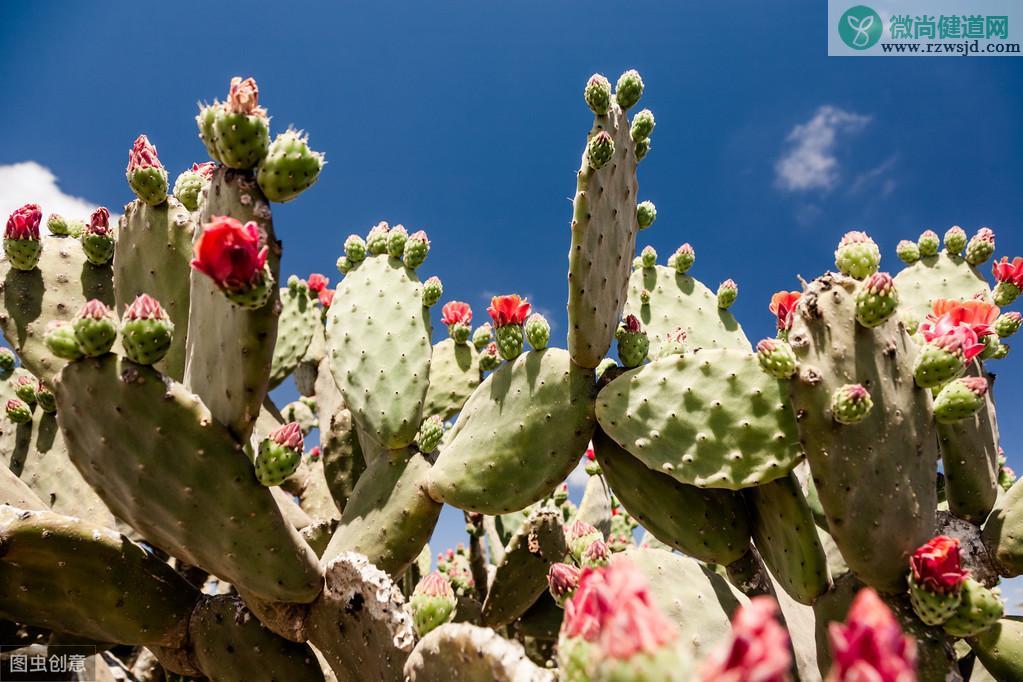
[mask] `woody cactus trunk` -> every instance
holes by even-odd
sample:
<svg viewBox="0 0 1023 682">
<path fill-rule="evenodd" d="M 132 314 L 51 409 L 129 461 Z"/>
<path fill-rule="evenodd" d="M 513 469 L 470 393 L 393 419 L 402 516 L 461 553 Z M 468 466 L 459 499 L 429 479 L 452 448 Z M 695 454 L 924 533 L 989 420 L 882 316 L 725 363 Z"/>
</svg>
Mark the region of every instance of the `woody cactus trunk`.
<svg viewBox="0 0 1023 682">
<path fill-rule="evenodd" d="M 233 79 L 227 101 L 201 106 L 196 123 L 211 160 L 186 169 L 172 185 L 151 141 L 140 135 L 131 149 L 126 179 L 135 196 L 114 226 L 103 208 L 82 222 L 50 214 L 30 203 L 9 217 L 0 267 L 0 326 L 11 350 L 0 353 L 5 416 L 0 424 L 0 608 L 6 644 L 91 646 L 97 667 L 118 667 L 121 679 L 302 680 L 878 680 L 1023 679 L 1023 625 L 1004 616 L 997 583 L 1023 572 L 1023 491 L 1001 458 L 991 364 L 1005 358 L 1022 316 L 1005 310 L 1023 290 L 1023 258 L 996 260 L 993 289 L 982 270 L 996 249 L 992 230 L 931 232 L 899 245 L 900 272 L 883 272 L 879 247 L 863 232 L 848 232 L 836 249 L 834 269 L 790 292 L 758 293 L 776 317 L 778 336 L 752 344 L 729 309 L 740 291 L 732 279 L 713 289 L 693 277 L 697 252 L 686 242 L 664 263 L 636 242 L 658 217 L 653 203 L 640 200 L 636 170 L 651 150 L 654 115 L 637 109 L 645 84 L 629 70 L 615 84 L 596 74 L 583 89 L 595 119 L 583 146 L 569 233 L 567 349 L 559 347 L 548 323 L 517 295 L 496 296 L 483 326 L 464 302 L 443 300 L 441 280 L 422 274 L 432 246 L 426 233 L 383 222 L 345 240 L 335 289 L 324 275 L 283 277 L 279 265 L 288 227 L 274 224 L 272 203 L 292 200 L 315 183 L 325 161 L 294 129 L 272 136 L 254 80 Z M 467 543 L 432 557 L 427 543 L 445 503 L 465 512 Z M 287 406 L 274 406 L 268 392 L 292 375 L 303 397 Z M 581 459 L 590 478 L 577 507 L 563 483 Z"/>
</svg>

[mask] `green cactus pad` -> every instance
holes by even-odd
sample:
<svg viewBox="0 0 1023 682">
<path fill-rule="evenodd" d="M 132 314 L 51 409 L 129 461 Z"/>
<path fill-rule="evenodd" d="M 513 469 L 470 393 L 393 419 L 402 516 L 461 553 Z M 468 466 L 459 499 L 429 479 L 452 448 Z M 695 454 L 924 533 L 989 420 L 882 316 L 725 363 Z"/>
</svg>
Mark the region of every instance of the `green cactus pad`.
<svg viewBox="0 0 1023 682">
<path fill-rule="evenodd" d="M 593 400 L 595 385 L 592 370 L 581 368 L 572 361 L 565 350 L 553 349 L 523 353 L 514 361 L 502 365 L 481 384 L 466 403 L 450 436 L 429 476 L 429 493 L 434 499 L 468 511 L 497 514 L 520 510 L 550 494 L 569 474 L 586 448 L 594 427 Z"/>
<path fill-rule="evenodd" d="M 554 682 L 556 678 L 552 671 L 541 668 L 531 661 L 519 642 L 503 638 L 490 628 L 480 627 L 467 623 L 448 623 L 432 631 L 417 644 L 404 665 L 404 677 L 410 682 L 449 682 L 454 679 L 464 682 Z"/>
<path fill-rule="evenodd" d="M 0 542 L 4 548 L 0 565 L 0 616 L 29 624 L 98 640 L 131 644 L 173 644 L 184 640 L 189 614 L 198 596 L 197 591 L 154 554 L 115 532 L 78 519 L 46 511 L 26 511 L 0 506 Z"/>
<path fill-rule="evenodd" d="M 857 280 L 829 273 L 811 283 L 796 308 L 789 341 L 799 361 L 800 371 L 790 382 L 792 405 L 799 417 L 799 431 L 830 531 L 849 565 L 861 580 L 883 592 L 904 591 L 909 555 L 932 536 L 935 526 L 937 439 L 933 424 L 930 394 L 916 386 L 910 378 L 918 347 L 894 317 L 872 329 L 865 328 L 854 319 Z M 875 406 L 863 420 L 850 426 L 837 423 L 832 417 L 830 403 L 834 390 L 852 382 L 868 386 Z"/>
<path fill-rule="evenodd" d="M 278 321 L 276 342 L 274 346 L 269 384 L 270 388 L 276 387 L 290 375 L 304 358 L 318 328 L 322 329 L 320 308 L 309 297 L 308 288 L 302 283 L 298 283 L 294 286 L 290 286 L 280 289 L 281 312 Z"/>
<path fill-rule="evenodd" d="M 40 511 L 48 510 L 47 506 L 15 473 L 5 466 L 0 466 L 0 505 L 9 505 L 23 510 Z"/>
<path fill-rule="evenodd" d="M 364 556 L 353 553 L 344 553 L 332 560 L 325 568 L 325 587 L 322 595 L 313 605 L 305 622 L 306 633 L 310 642 L 319 650 L 339 680 L 378 680 L 384 682 L 401 682 L 403 665 L 414 644 L 413 626 L 400 591 L 383 572 L 368 562 Z"/>
<path fill-rule="evenodd" d="M 7 341 L 20 358 L 24 367 L 48 383 L 67 362 L 52 354 L 44 342 L 46 327 L 52 321 L 71 321 L 85 302 L 91 299 L 98 299 L 108 306 L 114 305 L 112 274 L 110 266 L 95 266 L 88 262 L 78 240 L 64 237 L 45 236 L 43 240 L 43 253 L 37 269 L 25 272 L 11 268 L 7 260 L 0 257 L 0 326 Z"/>
<path fill-rule="evenodd" d="M 648 468 L 598 429 L 593 438 L 596 457 L 615 496 L 630 515 L 659 540 L 684 553 L 702 561 L 726 565 L 741 557 L 747 550 L 751 534 L 750 524 L 742 497 L 731 491 L 699 488 L 681 483 L 666 474 Z"/>
<path fill-rule="evenodd" d="M 129 203 L 120 222 L 113 263 L 115 312 L 121 315 L 137 296 L 144 293 L 156 299 L 167 313 L 175 327 L 170 349 L 164 359 L 156 365 L 157 369 L 179 382 L 184 374 L 186 339 L 188 328 L 192 242 L 195 230 L 190 212 L 173 197 L 157 206 L 150 206 L 138 200 Z"/>
<path fill-rule="evenodd" d="M 1023 622 L 1017 617 L 1008 617 L 1000 620 L 991 627 L 970 641 L 971 647 L 986 669 L 996 680 L 1023 680 Z M 976 670 L 971 680 L 977 678 Z"/>
<path fill-rule="evenodd" d="M 610 134 L 614 142 L 613 158 L 598 170 L 592 169 L 585 150 L 577 177 L 577 189 L 573 205 L 572 236 L 569 258 L 568 345 L 573 361 L 582 367 L 593 368 L 601 361 L 609 349 L 625 303 L 632 258 L 639 226 L 636 209 L 638 186 L 636 176 L 637 160 L 635 146 L 629 134 L 629 123 L 624 111 L 616 104 L 612 104 L 606 115 L 596 116 L 589 138 L 603 131 Z"/>
<path fill-rule="evenodd" d="M 151 368 L 133 364 L 110 353 L 100 358 L 80 361 L 66 367 L 57 380 L 58 418 L 72 461 L 117 516 L 129 523 L 153 544 L 260 597 L 271 600 L 307 602 L 315 598 L 321 588 L 317 558 L 280 515 L 271 493 L 257 482 L 251 464 L 238 443 L 199 400 L 181 385 L 170 381 Z"/>
<path fill-rule="evenodd" d="M 203 599 L 196 606 L 189 623 L 189 639 L 194 659 L 206 678 L 213 680 L 264 680 L 268 682 L 275 680 L 315 681 L 323 679 L 323 674 L 316 656 L 308 645 L 289 641 L 275 634 L 265 627 L 237 596 L 217 596 Z"/>
<path fill-rule="evenodd" d="M 932 304 L 935 299 L 970 299 L 979 294 L 986 300 L 990 301 L 991 289 L 988 283 L 975 267 L 971 266 L 962 258 L 944 251 L 937 255 L 924 257 L 900 271 L 893 279 L 900 299 L 899 310 L 902 315 L 908 315 L 910 320 L 921 321 L 932 311 Z"/>
<path fill-rule="evenodd" d="M 947 633 L 956 637 L 970 637 L 978 635 L 996 623 L 1004 615 L 1004 606 L 997 592 L 989 589 L 969 576 L 963 583 L 961 589 L 961 600 L 955 612 L 942 626 Z"/>
<path fill-rule="evenodd" d="M 984 405 L 970 417 L 953 423 L 936 425 L 942 458 L 945 481 L 945 494 L 951 512 L 956 516 L 978 525 L 982 525 L 996 502 L 998 490 L 999 458 L 999 434 L 993 395 L 994 375 L 987 375 L 989 388 L 984 398 Z M 979 362 L 973 360 L 967 368 L 967 376 L 985 376 Z"/>
<path fill-rule="evenodd" d="M 265 156 L 259 164 L 257 178 L 262 190 L 271 201 L 284 202 L 292 200 L 315 183 L 324 164 L 323 155 L 310 150 L 305 134 L 289 130 L 277 136 L 270 145 Z"/>
<path fill-rule="evenodd" d="M 740 325 L 731 313 L 718 307 L 717 295 L 698 280 L 688 275 L 677 272 L 674 268 L 657 265 L 652 268 L 642 268 L 633 272 L 630 278 L 628 296 L 623 315 L 635 315 L 640 321 L 650 340 L 650 357 L 654 358 L 659 356 L 667 334 L 681 327 L 686 333 L 686 348 L 726 348 L 750 352 L 752 348 Z M 649 303 L 642 303 L 643 291 L 649 291 Z"/>
<path fill-rule="evenodd" d="M 756 546 L 772 574 L 791 597 L 800 603 L 810 604 L 831 586 L 825 551 L 820 542 L 811 512 L 794 473 L 790 473 L 787 477 L 744 491 L 743 495 L 749 503 L 751 513 L 753 538 Z"/>
<path fill-rule="evenodd" d="M 594 526 L 606 538 L 611 532 L 612 505 L 611 500 L 611 493 L 608 484 L 601 475 L 589 475 L 575 518 Z"/>
<path fill-rule="evenodd" d="M 315 384 L 315 393 L 317 397 L 321 454 L 326 482 L 338 510 L 343 511 L 366 464 L 352 417 L 334 380 L 329 367 L 329 360 L 325 357 L 320 363 Z"/>
<path fill-rule="evenodd" d="M 186 363 L 183 383 L 203 401 L 218 421 L 227 426 L 241 442 L 247 440 L 268 387 L 273 351 L 273 340 L 277 338 L 278 298 L 276 288 L 264 305 L 257 309 L 246 309 L 231 303 L 209 277 L 193 269 L 190 278 L 190 311 L 186 344 Z M 250 173 L 216 168 L 202 210 L 200 224 L 205 224 L 214 216 L 231 216 L 244 224 L 250 221 L 257 223 L 269 247 L 267 265 L 275 281 L 279 281 L 280 245 L 275 236 L 269 206 Z"/>
<path fill-rule="evenodd" d="M 534 512 L 519 528 L 509 542 L 502 560 L 497 566 L 484 603 L 480 624 L 495 627 L 511 623 L 525 612 L 547 588 L 547 574 L 551 564 L 564 560 L 568 550 L 560 514 L 554 510 L 545 509 Z"/>
<path fill-rule="evenodd" d="M 254 167 L 266 156 L 270 143 L 269 138 L 268 119 L 264 116 L 228 112 L 226 105 L 215 106 L 211 129 L 216 152 L 215 156 L 211 151 L 211 156 L 232 169 L 249 169 Z M 206 142 L 206 130 L 205 121 L 201 119 L 200 125 Z"/>
<path fill-rule="evenodd" d="M 420 454 L 410 449 L 394 451 L 373 458 L 359 479 L 344 509 L 339 527 L 324 553 L 325 560 L 329 561 L 342 552 L 356 552 L 364 555 L 377 567 L 393 576 L 400 576 L 416 559 L 432 534 L 441 510 L 441 505 L 433 501 L 425 492 L 425 480 L 430 468 L 429 462 Z"/>
<path fill-rule="evenodd" d="M 794 415 L 784 396 L 784 384 L 762 372 L 756 357 L 745 350 L 703 350 L 689 356 L 672 355 L 623 374 L 603 388 L 597 398 L 596 415 L 604 432 L 652 469 L 670 475 L 681 482 L 702 487 L 737 489 L 762 484 L 786 475 L 802 458 Z"/>
<path fill-rule="evenodd" d="M 1023 573 L 1023 477 L 1015 482 L 1005 494 L 999 497 L 983 529 L 982 537 L 990 555 L 997 565 L 998 573 L 1004 577 L 1014 577 Z"/>
<path fill-rule="evenodd" d="M 381 255 L 369 257 L 350 271 L 338 286 L 328 315 L 327 332 L 328 353 L 334 378 L 358 426 L 388 449 L 398 449 L 412 444 L 422 419 L 424 403 L 429 384 L 432 347 L 429 313 L 422 305 L 421 284 L 413 271 L 406 269 L 400 260 Z"/>
<path fill-rule="evenodd" d="M 456 415 L 480 383 L 480 370 L 478 360 L 478 353 L 470 343 L 456 343 L 453 339 L 449 338 L 434 345 L 430 369 L 430 380 L 423 412 L 423 418 L 438 414 L 445 421 Z"/>
</svg>

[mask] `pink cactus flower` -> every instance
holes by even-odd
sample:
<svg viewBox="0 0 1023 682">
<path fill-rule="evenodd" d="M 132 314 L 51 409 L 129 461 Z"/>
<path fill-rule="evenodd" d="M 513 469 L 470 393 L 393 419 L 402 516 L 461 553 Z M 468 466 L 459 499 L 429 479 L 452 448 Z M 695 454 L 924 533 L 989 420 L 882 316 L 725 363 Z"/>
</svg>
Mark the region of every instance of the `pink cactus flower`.
<svg viewBox="0 0 1023 682">
<path fill-rule="evenodd" d="M 129 159 L 127 167 L 127 173 L 131 174 L 135 171 L 147 168 L 163 168 L 163 164 L 159 160 L 155 146 L 151 144 L 146 135 L 142 134 L 135 141 L 132 148 L 129 152 Z"/>
<path fill-rule="evenodd" d="M 215 162 L 209 161 L 211 162 L 193 163 L 191 170 L 196 173 L 207 179 L 211 178 L 216 167 Z"/>
<path fill-rule="evenodd" d="M 77 318 L 91 318 L 95 320 L 101 320 L 110 316 L 110 311 L 104 303 L 97 299 L 91 299 L 84 304 L 77 314 Z"/>
<path fill-rule="evenodd" d="M 988 380 L 983 377 L 965 377 L 959 380 L 966 388 L 979 397 L 982 397 L 986 394 L 989 387 Z"/>
<path fill-rule="evenodd" d="M 443 306 L 442 311 L 442 323 L 449 326 L 455 324 L 459 324 L 467 326 L 471 324 L 472 318 L 472 311 L 470 306 L 466 303 L 458 301 L 450 301 Z"/>
<path fill-rule="evenodd" d="M 962 324 L 970 327 L 980 340 L 993 332 L 991 325 L 1000 313 L 999 308 L 993 304 L 982 300 L 974 299 L 963 301 L 947 299 L 936 299 L 932 305 L 932 311 L 920 325 L 919 330 L 926 340 L 931 341 L 929 337 L 941 336 L 948 332 L 952 327 Z"/>
<path fill-rule="evenodd" d="M 222 287 L 235 288 L 247 285 L 261 277 L 268 253 L 268 246 L 260 246 L 260 231 L 255 222 L 249 222 L 243 226 L 238 220 L 225 216 L 214 216 L 211 222 L 206 225 L 195 246 L 195 256 L 191 264 L 193 268 L 207 275 Z"/>
<path fill-rule="evenodd" d="M 922 334 L 926 341 L 951 353 L 957 354 L 961 353 L 966 361 L 971 360 L 982 352 L 986 346 L 978 340 L 977 335 L 969 325 L 961 324 L 949 327 L 940 320 L 931 332 Z M 940 330 L 945 332 L 939 334 Z"/>
<path fill-rule="evenodd" d="M 873 241 L 865 232 L 859 231 L 849 231 L 844 234 L 839 243 L 839 248 L 850 244 L 863 243 L 873 243 Z"/>
<path fill-rule="evenodd" d="M 332 289 L 324 289 L 318 293 L 318 301 L 324 309 L 329 309 L 332 303 L 336 291 Z"/>
<path fill-rule="evenodd" d="M 309 457 L 311 461 L 315 462 L 319 460 L 321 456 L 321 450 L 320 446 L 314 446 L 309 452 Z"/>
<path fill-rule="evenodd" d="M 435 571 L 421 579 L 414 589 L 414 593 L 418 595 L 451 599 L 455 598 L 454 592 L 447 578 Z"/>
<path fill-rule="evenodd" d="M 39 228 L 43 214 L 38 204 L 28 203 L 11 213 L 7 222 L 4 235 L 5 239 L 26 240 L 40 240 Z"/>
<path fill-rule="evenodd" d="M 134 301 L 126 307 L 124 318 L 134 320 L 142 319 L 165 320 L 169 318 L 157 300 L 144 293 L 136 297 Z"/>
<path fill-rule="evenodd" d="M 606 564 L 610 559 L 611 554 L 607 544 L 602 539 L 596 539 L 591 543 L 583 553 L 582 560 L 583 563 L 590 566 Z"/>
<path fill-rule="evenodd" d="M 859 591 L 848 612 L 845 624 L 833 623 L 829 624 L 829 637 L 832 653 L 833 665 L 826 682 L 916 682 L 916 644 L 914 639 L 903 634 L 901 626 L 890 610 L 872 589 L 864 588 Z"/>
<path fill-rule="evenodd" d="M 528 301 L 521 299 L 518 294 L 494 296 L 488 311 L 494 323 L 495 327 L 499 328 L 508 325 L 522 325 L 530 313 L 531 307 Z"/>
<path fill-rule="evenodd" d="M 300 425 L 296 422 L 289 422 L 270 432 L 268 438 L 278 444 L 294 450 L 301 450 L 304 439 Z"/>
<path fill-rule="evenodd" d="M 735 612 L 732 622 L 732 639 L 729 644 L 706 659 L 700 669 L 699 678 L 700 682 L 787 682 L 790 678 L 791 659 L 788 633 L 777 620 L 778 608 L 776 601 L 770 596 L 757 596 Z"/>
<path fill-rule="evenodd" d="M 308 278 L 307 283 L 310 291 L 318 294 L 326 288 L 329 284 L 330 279 L 319 273 L 311 273 Z"/>
<path fill-rule="evenodd" d="M 998 261 L 994 262 L 992 266 L 992 272 L 995 279 L 1001 283 L 1011 283 L 1023 289 L 1023 257 L 1016 257 L 1010 262 L 1007 257 L 1003 257 Z"/>
<path fill-rule="evenodd" d="M 961 568 L 960 555 L 960 540 L 942 535 L 933 538 L 916 550 L 910 560 L 914 581 L 933 593 L 948 594 L 957 592 L 970 572 Z"/>
<path fill-rule="evenodd" d="M 778 346 L 777 342 L 773 339 L 765 338 L 758 342 L 756 349 L 757 352 L 763 354 L 768 354 L 773 353 Z"/>
<path fill-rule="evenodd" d="M 777 316 L 777 328 L 780 330 L 787 330 L 791 329 L 795 307 L 802 295 L 801 292 L 793 291 L 789 292 L 781 291 L 774 294 L 769 305 L 769 311 Z"/>
<path fill-rule="evenodd" d="M 243 80 L 241 77 L 233 77 L 230 84 L 230 88 L 226 107 L 231 113 L 266 117 L 266 111 L 259 104 L 259 89 L 254 79 L 250 77 Z"/>
<path fill-rule="evenodd" d="M 85 227 L 85 231 L 91 234 L 98 235 L 109 235 L 110 231 L 109 225 L 110 211 L 105 207 L 99 207 L 91 214 L 89 222 Z"/>
<path fill-rule="evenodd" d="M 548 572 L 548 583 L 551 593 L 556 599 L 560 600 L 565 598 L 578 587 L 579 579 L 581 573 L 579 569 L 573 565 L 565 563 L 553 563 Z"/>
<path fill-rule="evenodd" d="M 638 318 L 634 315 L 630 314 L 625 317 L 622 321 L 622 328 L 629 333 L 637 333 L 641 331 L 641 324 Z"/>
</svg>

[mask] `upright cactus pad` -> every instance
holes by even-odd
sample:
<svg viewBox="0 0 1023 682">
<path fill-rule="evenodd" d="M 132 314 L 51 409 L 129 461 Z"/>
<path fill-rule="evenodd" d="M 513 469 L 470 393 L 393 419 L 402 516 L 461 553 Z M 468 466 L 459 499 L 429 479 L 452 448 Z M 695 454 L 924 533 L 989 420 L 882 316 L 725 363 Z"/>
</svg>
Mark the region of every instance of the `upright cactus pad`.
<svg viewBox="0 0 1023 682">
<path fill-rule="evenodd" d="M 991 288 L 982 275 L 961 257 L 943 252 L 937 255 L 924 257 L 910 266 L 905 268 L 894 277 L 894 283 L 900 299 L 899 313 L 914 321 L 922 321 L 931 311 L 933 302 L 938 299 L 966 300 L 979 296 L 986 300 L 990 300 Z"/>
<path fill-rule="evenodd" d="M 438 414 L 444 421 L 456 415 L 481 382 L 477 350 L 469 343 L 458 343 L 450 337 L 434 345 L 430 367 L 430 380 L 423 413 L 424 418 Z"/>
<path fill-rule="evenodd" d="M 322 327 L 320 310 L 311 297 L 308 284 L 295 277 L 288 279 L 288 287 L 280 289 L 281 312 L 278 319 L 277 338 L 273 352 L 270 379 L 270 386 L 275 387 L 294 371 L 303 359 L 318 329 Z"/>
</svg>

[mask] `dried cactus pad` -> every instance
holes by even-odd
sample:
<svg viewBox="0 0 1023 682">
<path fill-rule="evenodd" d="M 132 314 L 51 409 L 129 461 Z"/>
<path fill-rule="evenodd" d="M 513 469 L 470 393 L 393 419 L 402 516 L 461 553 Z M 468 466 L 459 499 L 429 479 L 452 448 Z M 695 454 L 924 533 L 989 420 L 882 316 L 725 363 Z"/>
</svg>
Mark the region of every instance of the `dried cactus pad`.
<svg viewBox="0 0 1023 682">
<path fill-rule="evenodd" d="M 405 678 L 411 682 L 448 682 L 454 678 L 462 682 L 555 682 L 555 673 L 539 667 L 528 658 L 521 644 L 516 641 L 505 639 L 489 628 L 480 627 L 466 623 L 450 623 L 435 629 L 420 641 L 409 657 L 404 668 Z"/>
<path fill-rule="evenodd" d="M 284 521 L 269 490 L 257 483 L 252 465 L 225 427 L 213 419 L 208 409 L 181 385 L 168 380 L 150 367 L 139 366 L 110 353 L 99 358 L 79 361 L 67 366 L 57 380 L 58 419 L 72 460 L 118 518 L 125 520 L 155 545 L 267 600 L 309 602 L 317 596 L 321 583 L 318 561 L 298 533 Z"/>
<path fill-rule="evenodd" d="M 102 641 L 136 644 L 170 644 L 183 640 L 188 618 L 199 593 L 156 555 L 115 532 L 78 519 L 46 511 L 30 512 L 3 505 L 0 509 L 0 535 L 4 552 L 0 567 L 0 616 Z"/>
<path fill-rule="evenodd" d="M 595 384 L 592 370 L 582 368 L 571 361 L 567 352 L 559 348 L 523 353 L 515 361 L 504 364 L 486 379 L 467 401 L 451 434 L 451 440 L 443 449 L 429 476 L 429 493 L 434 499 L 465 510 L 496 514 L 520 510 L 549 494 L 567 477 L 584 451 L 594 429 L 593 402 Z"/>
<path fill-rule="evenodd" d="M 719 307 L 716 293 L 691 276 L 677 272 L 674 268 L 657 265 L 653 268 L 637 268 L 630 277 L 628 298 L 623 315 L 636 315 L 650 339 L 650 357 L 656 358 L 666 335 L 681 327 L 686 333 L 686 347 L 694 349 L 727 348 L 751 352 L 752 348 L 740 325 L 730 312 Z M 649 291 L 649 301 L 644 303 L 642 294 Z"/>
<path fill-rule="evenodd" d="M 737 489 L 766 483 L 786 475 L 802 458 L 794 415 L 780 382 L 761 371 L 755 356 L 739 350 L 702 350 L 690 356 L 669 356 L 622 374 L 601 390 L 596 405 L 597 418 L 604 432 L 650 468 L 668 474 L 679 481 L 701 487 Z"/>
<path fill-rule="evenodd" d="M 337 288 L 328 316 L 327 337 L 331 370 L 357 425 L 388 449 L 399 449 L 412 444 L 421 423 L 430 374 L 431 352 L 431 326 L 427 309 L 422 306 L 422 287 L 414 271 L 406 268 L 400 260 L 383 255 L 370 257 L 348 272 Z"/>
<path fill-rule="evenodd" d="M 907 315 L 912 319 L 920 321 L 931 312 L 932 304 L 935 299 L 969 299 L 981 294 L 985 300 L 990 300 L 991 290 L 987 281 L 978 271 L 961 257 L 943 251 L 935 256 L 925 257 L 900 271 L 894 279 L 900 302 L 899 309 L 900 314 Z"/>
</svg>

